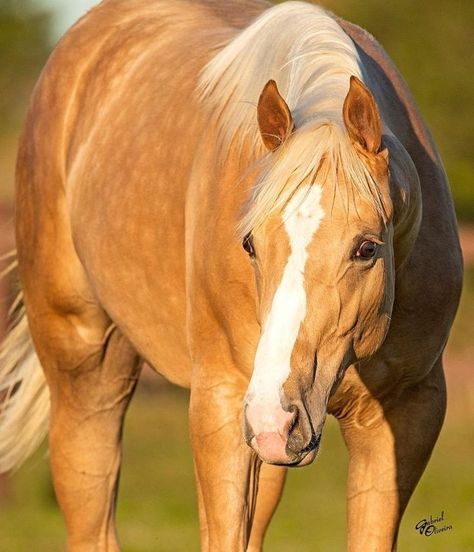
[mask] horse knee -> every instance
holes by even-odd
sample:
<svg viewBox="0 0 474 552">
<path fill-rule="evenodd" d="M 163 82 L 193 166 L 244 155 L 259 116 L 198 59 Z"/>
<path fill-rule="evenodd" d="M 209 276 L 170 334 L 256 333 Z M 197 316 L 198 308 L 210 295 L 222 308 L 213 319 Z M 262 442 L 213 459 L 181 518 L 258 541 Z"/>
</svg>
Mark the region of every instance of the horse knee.
<svg viewBox="0 0 474 552">
<path fill-rule="evenodd" d="M 58 361 L 58 368 L 50 377 L 54 385 L 56 381 L 57 392 L 61 395 L 69 395 L 73 399 L 67 403 L 87 412 L 124 411 L 132 395 L 138 380 L 140 369 L 140 360 L 136 352 L 117 327 L 110 326 L 100 343 L 88 344 L 82 343 Z"/>
<path fill-rule="evenodd" d="M 138 380 L 140 360 L 136 352 L 127 339 L 98 306 L 90 305 L 80 313 L 61 313 L 51 311 L 40 317 L 32 317 L 30 324 L 33 340 L 49 386 L 53 413 L 59 409 L 80 412 L 89 415 L 95 412 L 110 410 L 124 411 Z"/>
</svg>

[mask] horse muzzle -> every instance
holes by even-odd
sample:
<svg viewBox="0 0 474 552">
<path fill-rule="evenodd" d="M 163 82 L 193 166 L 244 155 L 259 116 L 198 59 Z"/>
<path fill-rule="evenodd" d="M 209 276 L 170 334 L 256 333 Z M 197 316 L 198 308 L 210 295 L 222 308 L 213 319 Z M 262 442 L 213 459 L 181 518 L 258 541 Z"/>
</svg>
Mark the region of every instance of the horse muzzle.
<svg viewBox="0 0 474 552">
<path fill-rule="evenodd" d="M 245 406 L 244 417 L 244 436 L 247 443 L 257 454 L 263 462 L 271 464 L 293 466 L 303 466 L 309 464 L 315 459 L 320 443 L 320 433 L 316 434 L 313 430 L 310 418 L 303 405 L 292 404 L 287 411 L 279 405 L 266 405 L 262 402 L 251 402 Z"/>
</svg>

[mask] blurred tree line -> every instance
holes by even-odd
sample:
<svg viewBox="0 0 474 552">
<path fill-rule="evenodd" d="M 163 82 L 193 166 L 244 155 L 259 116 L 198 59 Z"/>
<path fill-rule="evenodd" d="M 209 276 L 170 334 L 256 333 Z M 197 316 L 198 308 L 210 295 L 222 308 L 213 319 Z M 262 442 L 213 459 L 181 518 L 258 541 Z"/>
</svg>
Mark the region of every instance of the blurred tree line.
<svg viewBox="0 0 474 552">
<path fill-rule="evenodd" d="M 25 107 L 32 89 L 51 48 L 50 37 L 51 14 L 37 8 L 38 2 L 27 0 L 0 0 L 0 117 L 1 123 L 0 132 L 4 133 L 20 124 L 25 112 Z"/>
<path fill-rule="evenodd" d="M 397 65 L 407 81 L 435 137 L 448 171 L 459 217 L 465 221 L 474 222 L 474 162 L 472 151 L 474 136 L 474 71 L 471 48 L 474 23 L 474 2 L 470 0 L 429 0 L 390 0 L 386 2 L 375 0 L 319 0 L 322 5 L 349 20 L 367 29 L 382 43 Z M 0 0 L 0 134 L 21 121 L 29 94 L 50 50 L 50 36 L 51 14 L 38 8 L 38 0 Z"/>
</svg>

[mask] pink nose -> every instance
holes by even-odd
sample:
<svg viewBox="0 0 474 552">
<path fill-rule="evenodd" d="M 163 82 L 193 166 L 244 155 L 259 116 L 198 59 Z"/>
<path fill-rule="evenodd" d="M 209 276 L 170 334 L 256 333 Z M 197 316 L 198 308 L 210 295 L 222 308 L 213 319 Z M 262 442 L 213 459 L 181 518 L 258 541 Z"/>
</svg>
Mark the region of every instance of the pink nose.
<svg viewBox="0 0 474 552">
<path fill-rule="evenodd" d="M 289 459 L 286 449 L 287 439 L 278 433 L 274 432 L 265 432 L 259 434 L 251 439 L 251 446 L 263 461 L 268 463 L 283 464 L 287 463 Z"/>
<path fill-rule="evenodd" d="M 280 405 L 266 404 L 262 402 L 250 403 L 247 407 L 246 412 L 246 416 L 248 427 L 248 433 L 251 438 L 249 443 L 262 460 L 269 463 L 286 463 L 290 460 L 286 449 L 289 432 L 295 419 L 295 413 L 285 411 Z"/>
</svg>

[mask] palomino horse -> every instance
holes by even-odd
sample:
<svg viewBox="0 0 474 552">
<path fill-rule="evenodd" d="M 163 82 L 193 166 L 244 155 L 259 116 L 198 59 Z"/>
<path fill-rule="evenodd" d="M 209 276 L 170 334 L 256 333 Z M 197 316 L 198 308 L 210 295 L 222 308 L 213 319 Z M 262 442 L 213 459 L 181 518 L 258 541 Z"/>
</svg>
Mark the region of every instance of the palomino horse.
<svg viewBox="0 0 474 552">
<path fill-rule="evenodd" d="M 286 466 L 307 465 L 315 459 L 327 412 L 337 417 L 350 455 L 348 483 L 348 548 L 361 551 L 394 549 L 401 516 L 424 469 L 441 427 L 445 410 L 445 388 L 441 357 L 457 306 L 461 282 L 461 259 L 452 204 L 439 155 L 401 77 L 377 42 L 362 30 L 304 2 L 287 2 L 274 7 L 260 0 L 105 0 L 78 23 L 57 45 L 35 91 L 19 149 L 16 196 L 18 261 L 26 316 L 20 317 L 2 349 L 5 398 L 0 435 L 2 470 L 13 468 L 35 447 L 48 423 L 54 487 L 67 523 L 69 551 L 118 550 L 114 519 L 123 417 L 137 381 L 142 358 L 172 382 L 191 388 L 190 429 L 196 469 L 203 551 L 258 550 L 282 490 Z"/>
</svg>

